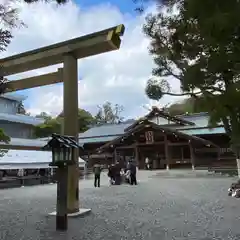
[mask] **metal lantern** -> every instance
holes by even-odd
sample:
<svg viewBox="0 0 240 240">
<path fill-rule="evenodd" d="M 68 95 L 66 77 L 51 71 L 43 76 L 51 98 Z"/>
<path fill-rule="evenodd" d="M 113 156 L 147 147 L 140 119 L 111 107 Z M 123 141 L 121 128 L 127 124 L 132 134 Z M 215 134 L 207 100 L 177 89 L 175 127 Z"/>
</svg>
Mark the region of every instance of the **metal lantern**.
<svg viewBox="0 0 240 240">
<path fill-rule="evenodd" d="M 51 149 L 52 151 L 52 163 L 49 165 L 53 166 L 57 166 L 59 167 L 74 164 L 73 153 L 74 149 L 77 148 L 81 148 L 78 144 L 73 138 L 74 137 L 60 135 L 56 134 L 52 134 L 52 139 L 48 142 L 46 146 L 43 147 L 44 150 Z"/>
<path fill-rule="evenodd" d="M 69 150 L 70 149 L 61 147 L 57 148 L 59 147 L 54 147 L 52 150 L 52 162 L 55 163 L 67 161 L 69 160 Z"/>
</svg>

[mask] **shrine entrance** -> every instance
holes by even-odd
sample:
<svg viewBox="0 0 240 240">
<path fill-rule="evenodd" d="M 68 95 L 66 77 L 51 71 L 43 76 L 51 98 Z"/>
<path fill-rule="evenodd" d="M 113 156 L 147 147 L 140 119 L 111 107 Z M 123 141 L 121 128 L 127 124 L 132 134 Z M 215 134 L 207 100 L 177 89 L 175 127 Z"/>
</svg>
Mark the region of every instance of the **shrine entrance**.
<svg viewBox="0 0 240 240">
<path fill-rule="evenodd" d="M 218 150 L 218 146 L 207 140 L 193 136 L 188 135 L 166 127 L 162 127 L 152 122 L 145 120 L 140 124 L 127 132 L 120 137 L 104 145 L 97 150 L 100 152 L 114 153 L 113 158 L 114 160 L 124 158 L 128 155 L 132 155 L 132 157 L 136 162 L 140 170 L 141 169 L 145 169 L 145 159 L 148 158 L 152 169 L 160 169 L 183 168 L 190 168 L 195 169 L 196 164 L 201 161 L 195 151 L 196 148 L 204 146 L 217 152 Z M 217 158 L 216 154 L 213 158 Z"/>
</svg>

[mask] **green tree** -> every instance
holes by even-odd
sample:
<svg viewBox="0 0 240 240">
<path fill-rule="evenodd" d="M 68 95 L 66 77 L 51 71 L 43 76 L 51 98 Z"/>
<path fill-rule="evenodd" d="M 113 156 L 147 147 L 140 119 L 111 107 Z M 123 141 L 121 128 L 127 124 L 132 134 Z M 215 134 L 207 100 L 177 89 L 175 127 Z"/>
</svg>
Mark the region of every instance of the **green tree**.
<svg viewBox="0 0 240 240">
<path fill-rule="evenodd" d="M 0 142 L 2 142 L 8 144 L 10 141 L 10 137 L 6 135 L 3 129 L 0 129 Z M 0 157 L 3 157 L 8 151 L 8 149 L 0 149 Z"/>
<path fill-rule="evenodd" d="M 30 116 L 30 113 L 27 112 L 24 105 L 22 101 L 18 104 L 17 111 L 17 113 L 20 114 L 26 115 Z"/>
<path fill-rule="evenodd" d="M 64 115 L 62 111 L 56 118 L 52 117 L 45 112 L 41 112 L 40 114 L 36 115 L 36 117 L 45 119 L 44 123 L 39 125 L 35 127 L 35 136 L 38 138 L 46 137 L 51 136 L 52 133 L 56 133 L 61 134 L 62 132 L 62 124 L 64 119 Z M 83 132 L 89 129 L 89 127 L 94 121 L 94 119 L 92 115 L 87 111 L 83 109 L 79 109 L 78 111 L 79 131 L 79 132 Z"/>
<path fill-rule="evenodd" d="M 209 123 L 212 127 L 221 121 L 224 125 L 226 132 L 231 139 L 232 147 L 235 152 L 238 160 L 240 157 L 239 147 L 240 139 L 240 83 L 239 79 L 240 65 L 240 20 L 239 16 L 240 4 L 239 0 L 229 0 L 231 1 L 217 0 L 206 1 L 198 0 L 166 0 L 165 11 L 159 8 L 157 14 L 152 14 L 147 17 L 147 21 L 144 27 L 144 32 L 151 40 L 150 52 L 153 56 L 156 66 L 153 70 L 153 78 L 148 81 L 146 88 L 146 93 L 151 99 L 159 100 L 164 95 L 180 96 L 187 95 L 196 98 L 200 98 L 198 105 L 207 109 L 210 114 L 210 121 Z M 169 77 L 174 78 L 180 82 L 182 93 L 173 93 L 168 81 Z"/>
<path fill-rule="evenodd" d="M 44 123 L 37 126 L 35 126 L 34 130 L 36 138 L 41 138 L 51 136 L 52 133 L 55 133 L 60 134 L 61 132 L 61 123 L 58 119 L 54 118 L 47 118 Z"/>
<path fill-rule="evenodd" d="M 80 133 L 85 131 L 88 130 L 90 125 L 93 124 L 95 119 L 94 118 L 91 113 L 83 109 L 79 108 L 78 111 L 78 119 L 79 131 Z M 62 111 L 58 116 L 57 118 L 62 120 L 59 121 L 63 121 L 64 115 L 64 114 Z"/>
<path fill-rule="evenodd" d="M 95 119 L 94 118 L 91 114 L 91 113 L 83 109 L 79 109 L 78 113 L 78 117 L 79 131 L 80 133 L 83 132 L 87 131 L 89 128 L 91 124 L 93 124 Z"/>
<path fill-rule="evenodd" d="M 123 116 L 122 118 L 121 114 L 123 111 L 123 106 L 122 106 L 118 104 L 113 105 L 112 103 L 108 102 L 107 102 L 102 105 L 103 106 L 98 106 L 99 109 L 95 117 L 95 121 L 97 124 L 106 123 L 117 123 L 123 121 Z"/>
<path fill-rule="evenodd" d="M 8 144 L 10 141 L 10 137 L 6 135 L 3 129 L 0 129 L 0 142 L 2 142 Z M 3 157 L 9 150 L 7 149 L 0 149 L 0 157 Z"/>
<path fill-rule="evenodd" d="M 41 113 L 36 115 L 35 117 L 37 118 L 41 118 L 45 120 L 46 121 L 53 119 L 52 118 L 50 115 L 45 112 L 41 112 Z"/>
<path fill-rule="evenodd" d="M 190 98 L 185 99 L 182 101 L 178 103 L 171 104 L 167 109 L 170 114 L 173 115 L 179 115 L 189 113 L 189 114 L 196 113 L 204 112 L 208 111 L 208 109 L 202 105 L 200 101 L 202 101 L 200 96 L 199 98 L 190 97 Z"/>
</svg>

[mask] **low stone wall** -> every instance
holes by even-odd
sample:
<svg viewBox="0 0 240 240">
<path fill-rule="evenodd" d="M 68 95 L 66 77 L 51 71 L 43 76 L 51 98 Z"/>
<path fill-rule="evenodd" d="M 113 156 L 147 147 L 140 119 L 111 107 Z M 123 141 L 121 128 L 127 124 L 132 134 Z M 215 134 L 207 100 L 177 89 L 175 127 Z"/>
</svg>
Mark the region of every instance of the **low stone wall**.
<svg viewBox="0 0 240 240">
<path fill-rule="evenodd" d="M 54 181 L 52 179 L 48 177 L 30 176 L 29 177 L 27 176 L 28 177 L 18 178 L 4 179 L 0 180 L 0 189 L 10 188 L 14 188 L 24 186 L 30 186 L 43 184 L 47 184 Z"/>
</svg>

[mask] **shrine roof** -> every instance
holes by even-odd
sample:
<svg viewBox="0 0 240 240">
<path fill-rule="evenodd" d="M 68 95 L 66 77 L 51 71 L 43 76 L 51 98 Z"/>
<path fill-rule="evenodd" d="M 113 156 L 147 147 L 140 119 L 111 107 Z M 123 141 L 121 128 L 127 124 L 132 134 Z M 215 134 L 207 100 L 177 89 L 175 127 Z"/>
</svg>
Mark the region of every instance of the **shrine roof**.
<svg viewBox="0 0 240 240">
<path fill-rule="evenodd" d="M 196 135 L 194 136 L 203 135 L 220 134 L 224 134 L 226 133 L 224 127 L 217 127 L 213 128 L 204 128 L 188 129 L 181 129 L 177 131 L 190 135 Z"/>
<path fill-rule="evenodd" d="M 144 118 L 135 121 L 133 120 L 117 124 L 106 124 L 95 126 L 91 128 L 85 132 L 79 134 L 79 143 L 83 144 L 88 143 L 95 143 L 106 142 L 111 141 L 127 132 L 131 127 L 139 125 Z M 177 130 L 183 133 L 190 135 L 197 135 L 220 134 L 224 134 L 225 131 L 221 124 L 213 129 L 208 127 L 209 118 L 209 114 L 205 112 L 201 112 L 203 113 L 179 115 L 176 118 L 185 120 L 187 122 L 192 122 L 192 125 L 180 125 L 176 123 L 170 124 L 163 124 L 158 126 L 171 129 L 173 131 Z"/>
<path fill-rule="evenodd" d="M 131 125 L 134 121 L 135 120 L 131 121 L 115 124 L 106 124 L 95 126 L 84 132 L 79 134 L 79 143 L 90 143 L 105 142 L 110 141 L 115 138 L 122 135 L 127 127 Z"/>
<path fill-rule="evenodd" d="M 219 147 L 213 143 L 212 142 L 201 138 L 196 136 L 186 134 L 186 133 L 169 128 L 165 127 L 159 125 L 154 123 L 147 120 L 144 120 L 138 125 L 130 130 L 126 132 L 121 136 L 120 136 L 109 142 L 105 144 L 97 150 L 101 150 L 100 151 L 106 148 L 108 148 L 112 145 L 118 144 L 123 141 L 134 133 L 150 127 L 154 129 L 181 137 L 185 138 L 188 140 L 196 142 L 201 144 L 204 145 L 215 147 Z"/>
<path fill-rule="evenodd" d="M 171 123 L 169 122 L 176 124 L 174 125 L 185 126 L 194 126 L 195 124 L 194 122 L 187 120 L 183 117 L 175 116 L 173 116 L 163 110 L 156 107 L 152 107 L 152 109 L 148 114 L 141 118 L 137 120 L 131 125 L 124 130 L 127 131 L 136 126 L 143 121 L 146 120 L 155 119 L 153 118 L 159 117 L 165 119 L 164 124 Z"/>
<path fill-rule="evenodd" d="M 79 144 L 92 143 L 103 143 L 108 142 L 113 140 L 117 137 L 122 135 L 121 133 L 120 135 L 106 136 L 94 137 L 81 139 L 80 137 L 79 142 Z"/>
</svg>

